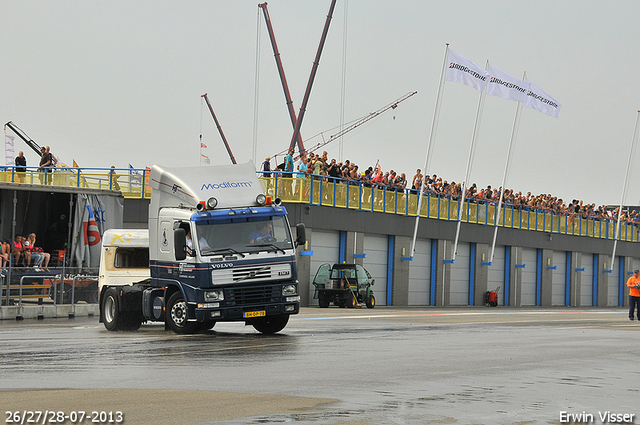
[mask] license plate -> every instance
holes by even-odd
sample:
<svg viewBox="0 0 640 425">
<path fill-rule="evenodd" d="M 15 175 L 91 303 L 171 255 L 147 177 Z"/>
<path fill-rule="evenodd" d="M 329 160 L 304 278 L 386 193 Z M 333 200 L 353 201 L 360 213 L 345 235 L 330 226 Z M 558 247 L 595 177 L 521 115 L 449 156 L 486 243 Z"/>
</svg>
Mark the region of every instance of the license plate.
<svg viewBox="0 0 640 425">
<path fill-rule="evenodd" d="M 245 312 L 244 315 L 245 318 L 259 317 L 266 316 L 266 311 L 253 311 L 251 312 Z"/>
</svg>

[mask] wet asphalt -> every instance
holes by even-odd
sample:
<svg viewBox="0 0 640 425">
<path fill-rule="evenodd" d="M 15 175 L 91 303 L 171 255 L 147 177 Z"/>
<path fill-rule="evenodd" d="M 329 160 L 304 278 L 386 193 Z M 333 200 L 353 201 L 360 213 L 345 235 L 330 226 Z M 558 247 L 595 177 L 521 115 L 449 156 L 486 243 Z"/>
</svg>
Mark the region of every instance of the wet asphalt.
<svg viewBox="0 0 640 425">
<path fill-rule="evenodd" d="M 4 423 L 11 423 L 10 412 L 51 411 L 76 412 L 76 423 L 90 423 L 94 411 L 99 423 L 109 423 L 109 412 L 121 412 L 126 424 L 254 424 L 287 423 L 332 424 L 564 424 L 571 415 L 582 415 L 593 423 L 608 423 L 599 417 L 607 413 L 627 414 L 633 423 L 640 423 L 640 376 L 637 351 L 640 344 L 640 322 L 630 322 L 624 309 L 531 308 L 523 309 L 471 307 L 442 309 L 381 307 L 373 309 L 303 308 L 280 334 L 265 336 L 240 323 L 219 323 L 211 331 L 183 336 L 164 331 L 163 325 L 145 324 L 136 332 L 107 332 L 96 317 L 14 321 L 0 321 L 0 404 Z M 79 411 L 88 414 L 82 422 L 77 419 Z"/>
</svg>

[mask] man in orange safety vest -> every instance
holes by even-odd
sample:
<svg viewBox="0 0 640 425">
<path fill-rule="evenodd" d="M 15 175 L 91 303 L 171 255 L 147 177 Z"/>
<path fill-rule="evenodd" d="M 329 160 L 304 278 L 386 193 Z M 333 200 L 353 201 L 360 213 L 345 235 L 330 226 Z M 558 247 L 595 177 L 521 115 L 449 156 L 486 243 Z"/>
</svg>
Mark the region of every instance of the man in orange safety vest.
<svg viewBox="0 0 640 425">
<path fill-rule="evenodd" d="M 629 318 L 632 322 L 634 319 L 634 310 L 637 310 L 636 317 L 640 321 L 640 270 L 635 269 L 633 275 L 628 279 L 627 284 L 629 288 Z"/>
</svg>

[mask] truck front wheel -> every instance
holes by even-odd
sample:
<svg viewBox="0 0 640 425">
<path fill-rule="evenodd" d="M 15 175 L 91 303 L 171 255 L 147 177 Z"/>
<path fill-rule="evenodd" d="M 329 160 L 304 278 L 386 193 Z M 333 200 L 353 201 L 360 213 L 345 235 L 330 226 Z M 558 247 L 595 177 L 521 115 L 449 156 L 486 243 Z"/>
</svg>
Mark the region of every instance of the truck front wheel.
<svg viewBox="0 0 640 425">
<path fill-rule="evenodd" d="M 166 315 L 169 326 L 176 334 L 188 334 L 195 333 L 198 329 L 198 322 L 188 322 L 187 305 L 181 292 L 175 292 L 169 299 L 167 307 L 167 313 Z"/>
<path fill-rule="evenodd" d="M 259 332 L 265 334 L 271 334 L 276 333 L 282 330 L 287 324 L 289 319 L 289 315 L 279 315 L 277 316 L 265 317 L 252 322 L 253 327 Z"/>
</svg>

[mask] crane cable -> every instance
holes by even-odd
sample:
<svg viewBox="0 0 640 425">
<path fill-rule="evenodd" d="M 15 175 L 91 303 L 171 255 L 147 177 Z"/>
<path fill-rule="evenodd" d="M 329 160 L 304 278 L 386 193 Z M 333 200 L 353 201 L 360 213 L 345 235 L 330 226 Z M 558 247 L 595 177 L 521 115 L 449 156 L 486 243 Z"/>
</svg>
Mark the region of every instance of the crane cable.
<svg viewBox="0 0 640 425">
<path fill-rule="evenodd" d="M 256 37 L 255 79 L 254 82 L 254 106 L 253 129 L 253 161 L 256 165 L 257 157 L 258 129 L 259 95 L 260 58 L 261 35 L 260 14 L 260 8 L 258 8 L 257 16 Z"/>
<path fill-rule="evenodd" d="M 343 35 L 342 69 L 341 94 L 340 124 L 340 131 L 343 132 L 344 128 L 345 103 L 346 93 L 346 72 L 347 50 L 347 35 L 348 13 L 348 0 L 345 0 L 344 12 Z M 344 141 L 343 136 L 340 136 L 339 151 L 339 158 L 344 158 L 343 145 Z"/>
<path fill-rule="evenodd" d="M 203 99 L 201 96 L 200 120 L 200 132 L 199 136 L 200 148 L 199 153 L 200 151 L 199 161 L 199 165 L 202 165 L 202 156 L 203 136 Z"/>
</svg>

